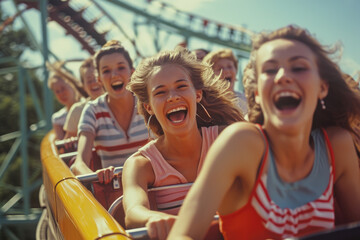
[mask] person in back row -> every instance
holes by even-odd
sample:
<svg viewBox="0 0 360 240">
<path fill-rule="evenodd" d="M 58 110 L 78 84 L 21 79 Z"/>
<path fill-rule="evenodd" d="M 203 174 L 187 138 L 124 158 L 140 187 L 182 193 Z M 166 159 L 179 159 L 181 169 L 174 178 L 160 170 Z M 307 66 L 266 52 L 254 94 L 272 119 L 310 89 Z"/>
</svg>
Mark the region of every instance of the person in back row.
<svg viewBox="0 0 360 240">
<path fill-rule="evenodd" d="M 207 155 L 203 169 L 186 198 L 168 239 L 202 239 L 215 212 L 219 214 L 221 231 L 225 239 L 279 239 L 302 236 L 334 227 L 337 214 L 334 210 L 335 199 L 346 223 L 360 220 L 360 177 L 356 153 L 351 134 L 352 130 L 352 122 L 360 117 L 360 96 L 351 91 L 338 67 L 329 57 L 326 49 L 304 29 L 294 26 L 288 26 L 269 33 L 262 33 L 254 41 L 249 65 L 244 75 L 244 81 L 250 107 L 249 119 L 252 123 L 245 122 L 235 123 L 223 131 L 213 144 Z"/>
<path fill-rule="evenodd" d="M 66 81 L 63 77 L 57 74 L 51 74 L 48 80 L 48 86 L 53 92 L 55 96 L 59 103 L 65 106 L 59 110 L 52 115 L 52 126 L 56 136 L 56 139 L 60 140 L 64 138 L 65 132 L 63 128 L 67 114 L 72 105 L 78 101 L 78 96 L 77 91 L 73 88 L 71 84 Z"/>
<path fill-rule="evenodd" d="M 66 118 L 65 123 L 63 128 L 66 133 L 64 139 L 77 136 L 77 131 L 78 125 L 82 111 L 88 101 L 94 100 L 98 97 L 104 93 L 103 87 L 99 81 L 97 81 L 95 74 L 95 69 L 93 65 L 93 59 L 94 58 L 90 57 L 83 61 L 80 67 L 80 79 L 83 87 L 85 91 L 89 97 L 84 101 L 79 102 L 74 104 L 71 108 Z"/>
<path fill-rule="evenodd" d="M 203 61 L 211 65 L 213 70 L 215 74 L 221 76 L 221 79 L 226 80 L 230 85 L 229 90 L 234 92 L 238 98 L 238 102 L 239 106 L 242 112 L 245 117 L 248 111 L 247 108 L 247 100 L 244 94 L 235 90 L 235 84 L 237 80 L 238 65 L 238 61 L 231 49 L 220 49 L 218 50 L 212 51 L 206 55 L 203 59 Z"/>
<path fill-rule="evenodd" d="M 127 90 L 126 87 L 134 70 L 132 61 L 126 49 L 117 41 L 112 40 L 105 44 L 94 56 L 94 63 L 97 73 L 97 77 L 105 89 L 106 93 L 94 100 L 87 103 L 82 113 L 78 128 L 78 153 L 75 161 L 71 169 L 76 174 L 83 174 L 93 172 L 89 167 L 93 146 L 101 159 L 102 168 L 107 168 L 98 172 L 99 181 L 107 184 L 113 179 L 113 167 L 122 166 L 127 158 L 148 142 L 148 134 L 144 118 L 139 114 L 136 105 L 137 100 L 132 93 Z"/>
<path fill-rule="evenodd" d="M 191 51 L 196 55 L 197 60 L 202 61 L 204 58 L 209 52 L 208 50 L 201 48 L 197 48 L 199 49 L 195 49 Z"/>
<path fill-rule="evenodd" d="M 229 124 L 243 120 L 240 110 L 236 103 L 236 96 L 230 91 L 226 91 L 228 86 L 214 75 L 211 67 L 196 60 L 195 55 L 185 49 L 179 47 L 172 51 L 164 51 L 141 62 L 134 73 L 128 87 L 138 98 L 138 109 L 147 122 L 148 126 L 158 137 L 140 149 L 125 162 L 122 178 L 124 194 L 124 206 L 126 227 L 131 228 L 147 226 L 149 237 L 153 238 L 164 239 L 174 220 L 180 205 L 190 187 L 161 191 L 156 193 L 156 199 L 158 211 L 151 210 L 147 191 L 149 187 L 155 187 L 193 182 L 199 173 L 208 149 L 220 132 Z"/>
</svg>

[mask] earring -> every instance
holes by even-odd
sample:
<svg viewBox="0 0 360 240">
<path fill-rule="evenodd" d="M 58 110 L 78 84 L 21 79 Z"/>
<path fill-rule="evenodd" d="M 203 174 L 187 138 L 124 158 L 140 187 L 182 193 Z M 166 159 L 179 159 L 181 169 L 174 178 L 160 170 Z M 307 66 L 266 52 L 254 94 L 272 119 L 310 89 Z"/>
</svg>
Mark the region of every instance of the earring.
<svg viewBox="0 0 360 240">
<path fill-rule="evenodd" d="M 326 107 L 325 103 L 323 99 L 320 99 L 321 106 L 324 111 L 326 108 Z"/>
<path fill-rule="evenodd" d="M 206 114 L 209 119 L 208 120 L 204 120 L 199 114 L 195 114 L 204 121 L 207 122 L 211 122 L 212 121 L 212 117 L 211 116 L 207 110 L 200 101 L 199 103 L 198 101 L 198 103 L 202 108 Z"/>
<path fill-rule="evenodd" d="M 148 135 L 148 139 L 151 139 L 150 129 L 150 125 L 149 125 L 151 120 L 153 116 L 154 115 L 150 115 L 149 119 L 148 117 L 147 125 Z"/>
<path fill-rule="evenodd" d="M 154 115 L 150 115 L 147 122 L 148 129 L 150 126 L 149 126 L 152 116 Z"/>
</svg>

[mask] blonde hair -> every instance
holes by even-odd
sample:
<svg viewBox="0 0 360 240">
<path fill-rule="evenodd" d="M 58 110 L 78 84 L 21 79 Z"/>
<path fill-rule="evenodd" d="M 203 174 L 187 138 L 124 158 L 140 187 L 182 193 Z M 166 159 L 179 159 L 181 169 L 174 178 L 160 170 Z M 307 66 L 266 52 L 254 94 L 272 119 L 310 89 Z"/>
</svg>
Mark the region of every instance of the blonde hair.
<svg viewBox="0 0 360 240">
<path fill-rule="evenodd" d="M 238 67 L 238 60 L 233 53 L 233 52 L 231 49 L 227 48 L 225 49 L 221 49 L 214 51 L 212 51 L 205 56 L 203 60 L 203 62 L 213 65 L 218 61 L 222 59 L 228 59 L 233 62 L 236 69 L 237 71 Z"/>
<path fill-rule="evenodd" d="M 49 89 L 54 90 L 53 88 L 54 84 L 58 81 L 61 81 L 67 84 L 65 80 L 60 76 L 54 73 L 51 73 L 47 83 Z"/>
<path fill-rule="evenodd" d="M 49 77 L 47 85 L 51 89 L 54 82 L 54 78 L 59 78 L 61 79 L 71 86 L 75 92 L 77 96 L 77 99 L 81 96 L 86 98 L 88 95 L 84 89 L 82 85 L 76 77 L 64 68 L 65 62 L 63 61 L 59 61 L 54 63 L 53 64 L 49 62 L 46 63 L 48 69 L 50 73 L 50 77 Z"/>
<path fill-rule="evenodd" d="M 147 83 L 155 68 L 168 64 L 174 64 L 179 66 L 185 70 L 189 75 L 192 82 L 196 90 L 202 89 L 203 96 L 200 102 L 206 109 L 212 118 L 210 120 L 203 108 L 198 105 L 197 110 L 197 124 L 199 128 L 204 126 L 219 125 L 227 125 L 237 121 L 244 120 L 240 110 L 237 105 L 237 101 L 235 95 L 230 91 L 226 91 L 229 85 L 222 81 L 218 81 L 219 77 L 214 75 L 210 65 L 202 63 L 196 60 L 196 56 L 182 47 L 178 47 L 174 50 L 161 52 L 154 56 L 142 60 L 131 77 L 131 80 L 126 87 L 138 97 L 138 110 L 144 117 L 146 122 L 148 122 L 150 115 L 143 106 L 143 103 L 149 103 L 149 99 Z M 162 128 L 155 116 L 152 116 L 149 126 L 153 132 L 159 136 L 164 134 Z"/>
</svg>

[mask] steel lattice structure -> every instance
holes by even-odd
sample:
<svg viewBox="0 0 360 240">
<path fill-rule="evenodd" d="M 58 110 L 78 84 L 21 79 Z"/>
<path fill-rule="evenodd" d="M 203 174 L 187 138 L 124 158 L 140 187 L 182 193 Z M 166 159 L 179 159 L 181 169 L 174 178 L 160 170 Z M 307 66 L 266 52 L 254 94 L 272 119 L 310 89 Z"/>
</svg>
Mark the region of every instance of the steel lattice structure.
<svg viewBox="0 0 360 240">
<path fill-rule="evenodd" d="M 6 230 L 6 226 L 18 224 L 27 224 L 36 222 L 40 216 L 40 210 L 30 208 L 29 194 L 41 184 L 41 178 L 33 186 L 27 183 L 28 172 L 27 153 L 27 142 L 29 135 L 39 130 L 49 130 L 51 126 L 51 116 L 53 112 L 52 96 L 50 91 L 47 87 L 47 79 L 48 75 L 45 64 L 51 57 L 57 61 L 57 58 L 48 47 L 48 33 L 47 24 L 54 21 L 59 25 L 80 44 L 82 50 L 92 54 L 110 39 L 119 39 L 129 51 L 136 64 L 144 57 L 150 56 L 167 47 L 173 47 L 177 44 L 181 43 L 187 46 L 190 50 L 196 48 L 196 43 L 200 42 L 210 50 L 216 47 L 222 47 L 231 48 L 240 61 L 248 59 L 251 46 L 251 40 L 252 32 L 240 26 L 235 26 L 214 21 L 204 17 L 179 10 L 170 5 L 154 0 L 24 0 L 12 0 L 17 11 L 10 20 L 0 28 L 0 32 L 16 18 L 21 18 L 24 26 L 27 30 L 34 44 L 42 54 L 44 64 L 39 68 L 43 68 L 43 98 L 41 102 L 32 89 L 31 81 L 26 68 L 20 61 L 11 59 L 17 63 L 17 68 L 7 69 L 0 69 L 0 74 L 5 74 L 15 70 L 18 74 L 20 96 L 24 96 L 26 91 L 26 85 L 37 104 L 37 114 L 40 122 L 32 126 L 26 126 L 26 113 L 24 98 L 20 99 L 21 110 L 20 117 L 21 125 L 19 131 L 0 136 L 0 142 L 10 139 L 15 139 L 14 145 L 7 155 L 5 163 L 0 168 L 0 179 L 15 157 L 16 152 L 21 153 L 23 167 L 22 172 L 23 178 L 21 191 L 10 198 L 8 202 L 1 207 L 0 216 L 0 227 Z M 41 26 L 38 26 L 42 31 L 41 43 L 37 43 L 28 22 L 24 18 L 28 9 L 36 9 L 41 17 Z M 12 215 L 11 208 L 19 204 L 22 201 L 22 208 L 17 210 L 17 215 Z M 0 62 L 5 62 L 9 59 L 0 59 Z M 9 231 L 8 236 L 13 236 Z"/>
</svg>

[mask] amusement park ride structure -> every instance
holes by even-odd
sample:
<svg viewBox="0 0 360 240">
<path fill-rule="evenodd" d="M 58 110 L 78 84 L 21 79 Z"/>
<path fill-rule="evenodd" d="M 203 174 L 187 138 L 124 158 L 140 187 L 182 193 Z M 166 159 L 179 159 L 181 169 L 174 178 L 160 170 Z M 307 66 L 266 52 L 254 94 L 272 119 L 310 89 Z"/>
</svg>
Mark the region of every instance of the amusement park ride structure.
<svg viewBox="0 0 360 240">
<path fill-rule="evenodd" d="M 251 46 L 251 38 L 252 32 L 240 26 L 233 26 L 208 19 L 195 14 L 183 12 L 167 4 L 153 0 L 130 0 L 126 1 L 118 0 L 13 0 L 14 6 L 17 11 L 8 21 L 1 26 L 0 31 L 6 28 L 6 24 L 11 24 L 15 19 L 21 19 L 23 24 L 34 44 L 43 57 L 43 65 L 39 67 L 43 73 L 41 77 L 43 81 L 43 98 L 41 102 L 34 89 L 28 70 L 20 60 L 8 58 L 0 58 L 0 62 L 15 62 L 17 67 L 0 69 L 0 74 L 17 73 L 20 95 L 20 130 L 15 132 L 0 136 L 0 142 L 15 140 L 0 168 L 0 180 L 15 158 L 20 153 L 22 164 L 21 172 L 22 176 L 22 185 L 9 199 L 0 209 L 0 229 L 4 230 L 9 238 L 17 239 L 15 235 L 9 230 L 7 226 L 34 224 L 39 220 L 41 211 L 30 207 L 30 196 L 31 192 L 38 189 L 43 180 L 39 179 L 30 185 L 28 181 L 28 150 L 27 141 L 30 136 L 39 131 L 48 131 L 51 127 L 51 116 L 53 112 L 52 96 L 46 84 L 48 74 L 46 68 L 46 62 L 57 58 L 48 47 L 48 32 L 47 25 L 51 20 L 58 24 L 81 45 L 82 49 L 93 55 L 108 39 L 119 39 L 129 51 L 136 64 L 143 58 L 154 54 L 163 49 L 169 40 L 175 38 L 178 43 L 183 42 L 190 50 L 195 46 L 194 42 L 201 41 L 208 46 L 221 47 L 231 48 L 240 61 L 248 58 Z M 26 18 L 27 9 L 36 9 L 41 17 L 41 23 L 39 27 L 42 31 L 41 43 L 37 42 Z M 25 98 L 27 90 L 34 100 L 37 114 L 39 120 L 37 124 L 27 125 L 26 107 Z M 148 32 L 146 39 L 149 47 L 140 46 L 144 36 L 144 31 Z M 126 25 L 121 21 L 126 18 Z"/>
<path fill-rule="evenodd" d="M 137 53 L 137 57 L 143 57 L 144 54 L 139 52 L 139 33 L 143 25 L 148 29 L 155 29 L 156 31 L 152 33 L 153 41 L 158 41 L 161 35 L 165 32 L 169 35 L 177 35 L 182 37 L 187 42 L 194 38 L 207 42 L 220 45 L 224 47 L 228 47 L 240 52 L 238 56 L 246 58 L 250 49 L 250 37 L 252 32 L 242 27 L 230 25 L 213 21 L 194 14 L 183 12 L 167 4 L 158 1 L 146 0 L 127 1 L 111 0 L 100 1 L 90 0 L 86 1 L 80 0 L 72 0 L 68 1 L 58 0 L 48 0 L 48 15 L 50 20 L 55 21 L 60 25 L 80 43 L 84 49 L 93 54 L 97 48 L 103 45 L 109 38 L 111 31 L 117 30 L 117 38 L 124 39 L 130 42 Z M 130 24 L 133 31 L 131 32 L 124 25 L 124 21 L 128 26 L 130 21 L 125 21 L 126 16 L 122 15 L 121 11 L 114 17 L 109 9 L 109 3 L 114 8 L 130 13 L 134 15 Z M 39 9 L 39 3 L 29 0 L 17 0 L 17 3 L 25 3 L 27 7 Z M 160 42 L 157 42 L 155 51 L 161 50 Z"/>
<path fill-rule="evenodd" d="M 134 238 L 133 234 L 123 228 L 101 205 L 83 185 L 81 178 L 74 176 L 59 153 L 54 143 L 54 135 L 51 129 L 51 116 L 53 112 L 53 96 L 47 86 L 48 71 L 45 63 L 59 60 L 48 45 L 48 22 L 54 22 L 60 26 L 79 43 L 82 49 L 91 55 L 107 41 L 113 39 L 120 40 L 130 54 L 136 65 L 142 58 L 150 56 L 163 49 L 171 42 L 173 49 L 178 43 L 190 49 L 203 48 L 210 50 L 220 47 L 231 48 L 239 60 L 239 65 L 249 57 L 252 32 L 244 27 L 222 23 L 194 14 L 181 11 L 168 4 L 155 0 L 7 0 L 13 2 L 15 12 L 0 25 L 0 34 L 9 25 L 14 23 L 15 19 L 19 19 L 33 44 L 42 55 L 42 65 L 29 68 L 27 64 L 13 57 L 0 55 L 0 66 L 12 66 L 10 67 L 0 67 L 0 78 L 10 74 L 17 77 L 19 101 L 19 130 L 0 136 L 0 143 L 13 141 L 12 146 L 0 164 L 0 187 L 9 190 L 8 199 L 0 207 L 0 239 L 3 235 L 7 239 L 33 239 L 35 236 L 26 236 L 24 229 L 34 227 L 39 221 L 43 208 L 31 208 L 30 197 L 31 193 L 37 191 L 42 183 L 47 192 L 46 198 L 51 208 L 51 213 L 57 227 L 56 233 L 59 239 L 130 239 L 129 234 Z M 30 137 L 36 134 L 44 138 L 41 144 L 41 156 L 43 177 L 30 182 L 28 144 Z M 360 239 L 360 222 L 357 223 L 316 235 L 300 239 Z M 3 183 L 4 175 L 19 155 L 21 159 L 21 186 L 14 186 L 10 183 Z M 31 95 L 38 120 L 35 124 L 28 126 L 26 95 Z M 33 32 L 34 24 L 27 17 L 28 10 L 35 11 L 41 18 L 40 25 L 36 27 L 41 30 L 40 44 Z M 30 72 L 35 69 L 40 70 L 39 77 L 43 84 L 41 101 L 38 96 Z M 66 62 L 70 59 L 60 59 Z"/>
</svg>

